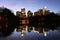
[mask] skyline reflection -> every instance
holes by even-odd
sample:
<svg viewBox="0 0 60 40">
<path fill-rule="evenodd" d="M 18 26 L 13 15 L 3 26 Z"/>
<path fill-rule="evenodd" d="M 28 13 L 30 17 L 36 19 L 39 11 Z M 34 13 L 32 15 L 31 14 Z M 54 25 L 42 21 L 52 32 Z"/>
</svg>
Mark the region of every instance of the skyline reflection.
<svg viewBox="0 0 60 40">
<path fill-rule="evenodd" d="M 55 39 L 53 40 L 60 39 L 60 27 L 53 28 L 55 29 L 53 31 L 51 28 L 47 28 L 37 27 L 24 25 L 19 26 L 17 29 L 16 27 L 14 31 L 10 36 L 4 37 L 0 37 L 1 40 L 18 40 L 16 39 L 21 40 L 52 40 Z"/>
<path fill-rule="evenodd" d="M 57 27 L 53 30 L 54 29 L 48 28 L 44 28 L 38 27 L 38 28 L 31 26 L 33 27 L 29 26 L 24 25 L 20 26 L 18 26 L 20 27 L 16 29 L 16 32 L 20 32 L 21 33 L 21 37 L 22 36 L 26 35 L 27 32 L 32 32 L 33 30 L 34 33 L 41 34 L 41 33 L 45 36 L 47 36 L 47 33 L 50 31 L 55 31 L 55 30 L 60 31 L 59 29 L 60 27 L 59 28 Z"/>
</svg>

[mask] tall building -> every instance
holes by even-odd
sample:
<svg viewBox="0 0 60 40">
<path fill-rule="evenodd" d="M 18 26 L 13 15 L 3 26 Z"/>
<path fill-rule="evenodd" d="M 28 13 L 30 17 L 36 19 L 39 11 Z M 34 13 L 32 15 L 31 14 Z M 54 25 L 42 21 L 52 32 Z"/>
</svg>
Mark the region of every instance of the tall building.
<svg viewBox="0 0 60 40">
<path fill-rule="evenodd" d="M 18 11 L 16 12 L 16 16 L 21 17 L 22 17 L 21 13 L 22 12 Z"/>
<path fill-rule="evenodd" d="M 43 10 L 43 15 L 46 15 L 50 13 L 50 10 L 45 9 L 48 7 L 44 6 L 42 10 Z"/>
<path fill-rule="evenodd" d="M 34 12 L 34 16 L 36 16 L 38 12 Z"/>
<path fill-rule="evenodd" d="M 42 10 L 43 10 L 43 15 L 44 15 L 47 7 L 45 5 Z"/>
<path fill-rule="evenodd" d="M 46 10 L 44 15 L 50 14 L 50 10 Z"/>
<path fill-rule="evenodd" d="M 27 13 L 27 17 L 33 16 L 33 13 L 29 10 Z"/>
<path fill-rule="evenodd" d="M 17 16 L 21 18 L 25 18 L 26 16 L 25 8 L 21 8 L 21 11 L 17 11 L 16 14 Z"/>
<path fill-rule="evenodd" d="M 35 12 L 34 11 L 34 15 L 46 15 L 50 13 L 50 10 L 47 10 L 46 7 L 43 7 L 43 9 L 40 9 Z"/>
<path fill-rule="evenodd" d="M 26 15 L 25 8 L 21 8 L 21 14 L 23 18 L 27 16 Z"/>
<path fill-rule="evenodd" d="M 44 10 L 41 9 L 37 10 L 35 13 L 34 11 L 34 16 L 37 15 L 43 15 L 43 11 Z"/>
</svg>

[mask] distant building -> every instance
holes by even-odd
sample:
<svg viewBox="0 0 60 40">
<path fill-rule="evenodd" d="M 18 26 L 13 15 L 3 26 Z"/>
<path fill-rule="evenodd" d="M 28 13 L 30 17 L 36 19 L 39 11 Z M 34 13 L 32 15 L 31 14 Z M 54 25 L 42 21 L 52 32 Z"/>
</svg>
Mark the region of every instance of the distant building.
<svg viewBox="0 0 60 40">
<path fill-rule="evenodd" d="M 44 9 L 40 9 L 35 12 L 34 11 L 34 16 L 37 15 L 46 15 L 50 13 L 50 10 L 47 10 L 43 8 Z"/>
<path fill-rule="evenodd" d="M 23 18 L 27 16 L 26 15 L 25 8 L 21 8 L 21 14 Z"/>
<path fill-rule="evenodd" d="M 21 17 L 22 17 L 21 13 L 22 12 L 18 11 L 16 12 L 16 16 Z"/>
<path fill-rule="evenodd" d="M 40 9 L 35 12 L 34 11 L 34 15 L 43 15 L 43 11 L 44 10 Z"/>
<path fill-rule="evenodd" d="M 16 17 L 17 16 L 21 18 L 25 18 L 26 16 L 25 8 L 21 8 L 21 11 L 17 11 L 16 13 Z"/>
<path fill-rule="evenodd" d="M 50 10 L 45 9 L 48 7 L 44 6 L 42 10 L 43 10 L 43 15 L 46 15 L 50 13 Z"/>
<path fill-rule="evenodd" d="M 29 10 L 27 13 L 27 17 L 33 16 L 33 13 Z"/>
<path fill-rule="evenodd" d="M 50 10 L 46 10 L 45 12 L 45 16 L 47 14 L 50 14 Z"/>
<path fill-rule="evenodd" d="M 38 15 L 37 14 L 37 12 L 34 12 L 34 16 Z"/>
</svg>

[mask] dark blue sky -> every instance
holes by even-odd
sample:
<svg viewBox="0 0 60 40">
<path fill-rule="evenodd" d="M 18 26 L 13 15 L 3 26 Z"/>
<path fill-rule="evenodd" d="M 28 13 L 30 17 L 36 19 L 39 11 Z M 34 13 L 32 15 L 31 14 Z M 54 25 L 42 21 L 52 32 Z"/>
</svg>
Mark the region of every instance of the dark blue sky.
<svg viewBox="0 0 60 40">
<path fill-rule="evenodd" d="M 25 7 L 27 12 L 27 10 L 31 10 L 33 12 L 37 10 L 38 9 L 40 9 L 44 7 L 42 6 L 47 6 L 47 9 L 53 11 L 54 12 L 58 12 L 60 10 L 60 6 L 59 3 L 60 5 L 60 0 L 0 0 L 0 6 L 3 6 L 8 8 L 14 11 L 15 13 L 15 11 L 19 11 L 22 7 Z"/>
</svg>

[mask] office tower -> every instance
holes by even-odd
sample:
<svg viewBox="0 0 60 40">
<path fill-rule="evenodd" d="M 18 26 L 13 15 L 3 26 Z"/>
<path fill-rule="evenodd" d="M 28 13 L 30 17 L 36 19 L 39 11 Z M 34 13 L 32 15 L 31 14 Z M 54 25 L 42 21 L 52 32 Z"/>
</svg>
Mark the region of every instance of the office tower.
<svg viewBox="0 0 60 40">
<path fill-rule="evenodd" d="M 46 15 L 50 13 L 50 10 L 48 10 L 47 11 L 46 6 L 44 6 L 43 9 L 38 9 L 35 13 L 34 11 L 34 15 Z"/>
<path fill-rule="evenodd" d="M 16 12 L 16 16 L 21 17 L 22 17 L 21 13 L 22 12 L 18 11 Z"/>
<path fill-rule="evenodd" d="M 33 13 L 29 10 L 27 13 L 27 17 L 33 16 Z"/>
<path fill-rule="evenodd" d="M 23 18 L 27 16 L 26 15 L 25 8 L 21 8 L 21 14 Z"/>
</svg>

